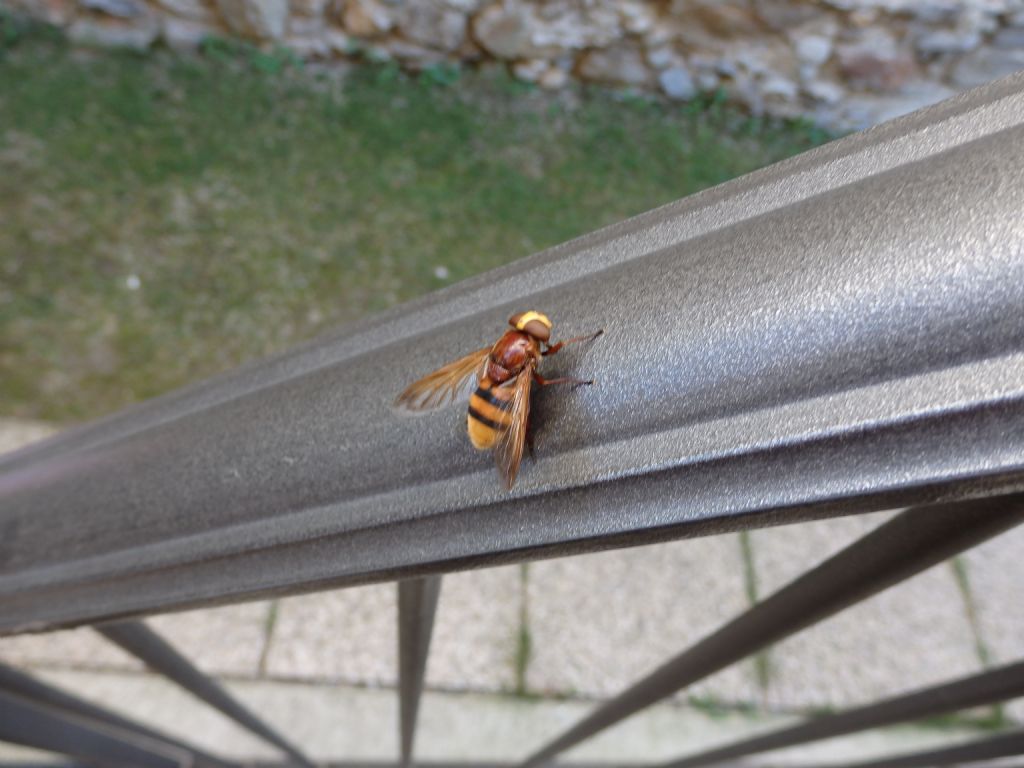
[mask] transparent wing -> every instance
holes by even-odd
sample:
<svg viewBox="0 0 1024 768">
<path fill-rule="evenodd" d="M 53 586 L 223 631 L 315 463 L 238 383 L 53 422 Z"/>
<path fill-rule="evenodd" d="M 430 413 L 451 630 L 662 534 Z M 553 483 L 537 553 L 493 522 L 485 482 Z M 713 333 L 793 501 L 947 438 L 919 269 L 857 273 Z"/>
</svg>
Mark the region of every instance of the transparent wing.
<svg viewBox="0 0 1024 768">
<path fill-rule="evenodd" d="M 473 377 L 481 371 L 486 363 L 491 347 L 484 347 L 431 373 L 407 387 L 395 400 L 394 406 L 407 411 L 418 412 L 430 410 L 441 407 L 459 398 L 468 387 Z"/>
<path fill-rule="evenodd" d="M 535 364 L 530 361 L 518 375 L 513 386 L 514 390 L 509 411 L 511 418 L 510 426 L 500 436 L 494 450 L 496 462 L 507 488 L 511 489 L 514 484 L 522 458 L 529 418 L 531 383 Z"/>
</svg>

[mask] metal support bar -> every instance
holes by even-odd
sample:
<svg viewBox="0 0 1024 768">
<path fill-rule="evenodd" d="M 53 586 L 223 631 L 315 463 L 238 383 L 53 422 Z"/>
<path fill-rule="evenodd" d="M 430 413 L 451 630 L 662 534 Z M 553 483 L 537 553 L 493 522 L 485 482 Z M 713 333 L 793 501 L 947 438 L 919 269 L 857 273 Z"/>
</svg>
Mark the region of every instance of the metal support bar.
<svg viewBox="0 0 1024 768">
<path fill-rule="evenodd" d="M 475 760 L 471 762 L 432 761 L 416 763 L 421 768 L 514 768 L 514 763 Z M 321 764 L 319 768 L 403 768 L 402 763 L 393 761 L 354 760 L 352 761 L 335 761 Z M 0 762 L 0 768 L 91 768 L 82 764 L 54 764 L 31 762 L 33 763 L 8 763 Z M 624 764 L 608 762 L 592 763 L 580 763 L 574 762 L 570 768 L 650 768 L 649 764 Z M 260 761 L 248 764 L 253 768 L 286 768 L 286 764 Z M 1019 766 L 999 766 L 999 768 L 1024 768 Z"/>
<path fill-rule="evenodd" d="M 160 741 L 71 714 L 0 690 L 0 740 L 20 745 L 68 755 L 104 766 L 122 766 L 126 768 L 182 768 L 191 764 L 189 752 Z"/>
<path fill-rule="evenodd" d="M 791 726 L 667 763 L 663 768 L 695 768 L 712 765 L 745 756 L 793 746 L 965 709 L 1003 701 L 1024 695 L 1024 660 L 947 683 L 844 711 L 819 717 Z"/>
<path fill-rule="evenodd" d="M 315 768 L 315 764 L 276 731 L 242 705 L 214 680 L 200 671 L 157 634 L 140 622 L 121 622 L 94 627 L 101 635 L 141 660 L 149 667 L 177 684 L 253 733 L 277 747 L 298 763 L 309 768 Z"/>
<path fill-rule="evenodd" d="M 1022 73 L 862 134 L 858 134 L 456 285 L 274 358 L 182 390 L 0 459 L 0 634 L 112 620 L 173 609 L 405 578 L 817 517 L 1024 491 L 1024 226 L 1024 79 Z M 395 412 L 391 402 L 404 385 L 449 360 L 494 341 L 513 312 L 532 308 L 551 314 L 558 337 L 605 329 L 602 339 L 544 360 L 544 375 L 578 374 L 597 379 L 594 388 L 537 392 L 531 411 L 536 460 L 525 464 L 511 494 L 498 481 L 491 458 L 468 445 L 457 407 L 411 419 Z"/>
<path fill-rule="evenodd" d="M 174 738 L 135 722 L 48 685 L 29 675 L 0 664 L 0 691 L 4 691 L 53 709 L 58 709 L 112 726 L 126 732 L 133 732 L 157 742 L 164 742 L 188 753 L 195 768 L 237 768 L 236 764 L 225 761 Z"/>
<path fill-rule="evenodd" d="M 416 723 L 434 620 L 441 587 L 441 576 L 435 576 L 398 582 L 399 674 L 400 718 L 400 750 L 402 766 L 411 764 Z"/>
<path fill-rule="evenodd" d="M 1024 755 L 1024 731 L 1015 731 L 954 746 L 904 755 L 899 755 L 856 763 L 841 765 L 829 765 L 822 768 L 933 768 Z"/>
<path fill-rule="evenodd" d="M 524 768 L 542 765 L 554 756 L 664 698 L 752 654 L 1024 521 L 1024 497 L 1018 496 L 999 499 L 961 502 L 907 510 L 809 571 L 656 670 L 608 702 L 527 759 Z"/>
</svg>

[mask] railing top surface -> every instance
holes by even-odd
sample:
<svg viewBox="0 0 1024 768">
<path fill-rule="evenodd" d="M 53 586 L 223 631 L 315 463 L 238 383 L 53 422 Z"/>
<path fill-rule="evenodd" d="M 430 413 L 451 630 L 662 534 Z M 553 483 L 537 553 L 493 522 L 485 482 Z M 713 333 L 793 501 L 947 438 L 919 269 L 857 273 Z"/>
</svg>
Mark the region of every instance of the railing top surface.
<svg viewBox="0 0 1024 768">
<path fill-rule="evenodd" d="M 1023 74 L 798 157 L 471 280 L 275 358 L 146 403 L 0 460 L 0 633 L 153 611 L 688 535 L 783 519 L 1018 490 L 1024 480 L 1024 140 Z M 556 337 L 605 328 L 604 338 L 546 361 L 541 372 L 595 375 L 595 387 L 535 394 L 535 462 L 526 461 L 515 491 L 505 492 L 488 457 L 469 448 L 461 405 L 416 418 L 396 414 L 389 403 L 408 381 L 496 338 L 509 314 L 532 307 L 552 315 Z"/>
</svg>

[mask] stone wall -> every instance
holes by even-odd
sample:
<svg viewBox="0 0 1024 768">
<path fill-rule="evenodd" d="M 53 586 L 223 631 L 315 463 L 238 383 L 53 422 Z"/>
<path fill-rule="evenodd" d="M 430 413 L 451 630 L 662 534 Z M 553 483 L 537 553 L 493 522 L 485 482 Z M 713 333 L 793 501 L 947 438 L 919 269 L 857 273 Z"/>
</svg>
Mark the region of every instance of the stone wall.
<svg viewBox="0 0 1024 768">
<path fill-rule="evenodd" d="M 516 77 L 553 90 L 577 80 L 660 92 L 680 101 L 719 89 L 757 114 L 806 115 L 833 127 L 854 128 L 872 124 L 1024 68 L 1024 0 L 545 0 L 0 0 L 0 5 L 27 12 L 63 28 L 77 41 L 144 49 L 160 42 L 174 48 L 195 48 L 206 35 L 243 37 L 261 45 L 283 45 L 304 58 L 324 60 L 371 56 L 417 69 L 449 63 L 468 65 L 495 59 L 507 64 Z"/>
</svg>

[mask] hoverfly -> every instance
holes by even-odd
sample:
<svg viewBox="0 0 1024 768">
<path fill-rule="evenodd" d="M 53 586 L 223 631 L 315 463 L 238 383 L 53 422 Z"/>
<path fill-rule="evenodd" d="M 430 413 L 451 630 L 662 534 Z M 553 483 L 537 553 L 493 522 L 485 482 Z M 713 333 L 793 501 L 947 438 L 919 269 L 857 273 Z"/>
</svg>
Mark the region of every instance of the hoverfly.
<svg viewBox="0 0 1024 768">
<path fill-rule="evenodd" d="M 431 373 L 407 387 L 395 401 L 396 407 L 411 411 L 431 410 L 455 401 L 475 375 L 477 387 L 470 397 L 467 420 L 467 430 L 471 443 L 479 450 L 492 450 L 500 473 L 510 490 L 515 482 L 527 436 L 532 381 L 542 386 L 564 383 L 589 386 L 594 381 L 567 377 L 544 379 L 536 371 L 541 358 L 556 353 L 566 345 L 595 339 L 602 334 L 602 329 L 591 335 L 575 337 L 549 345 L 552 323 L 546 315 L 536 311 L 515 314 L 508 320 L 511 326 L 493 346 L 482 348 Z"/>
</svg>

